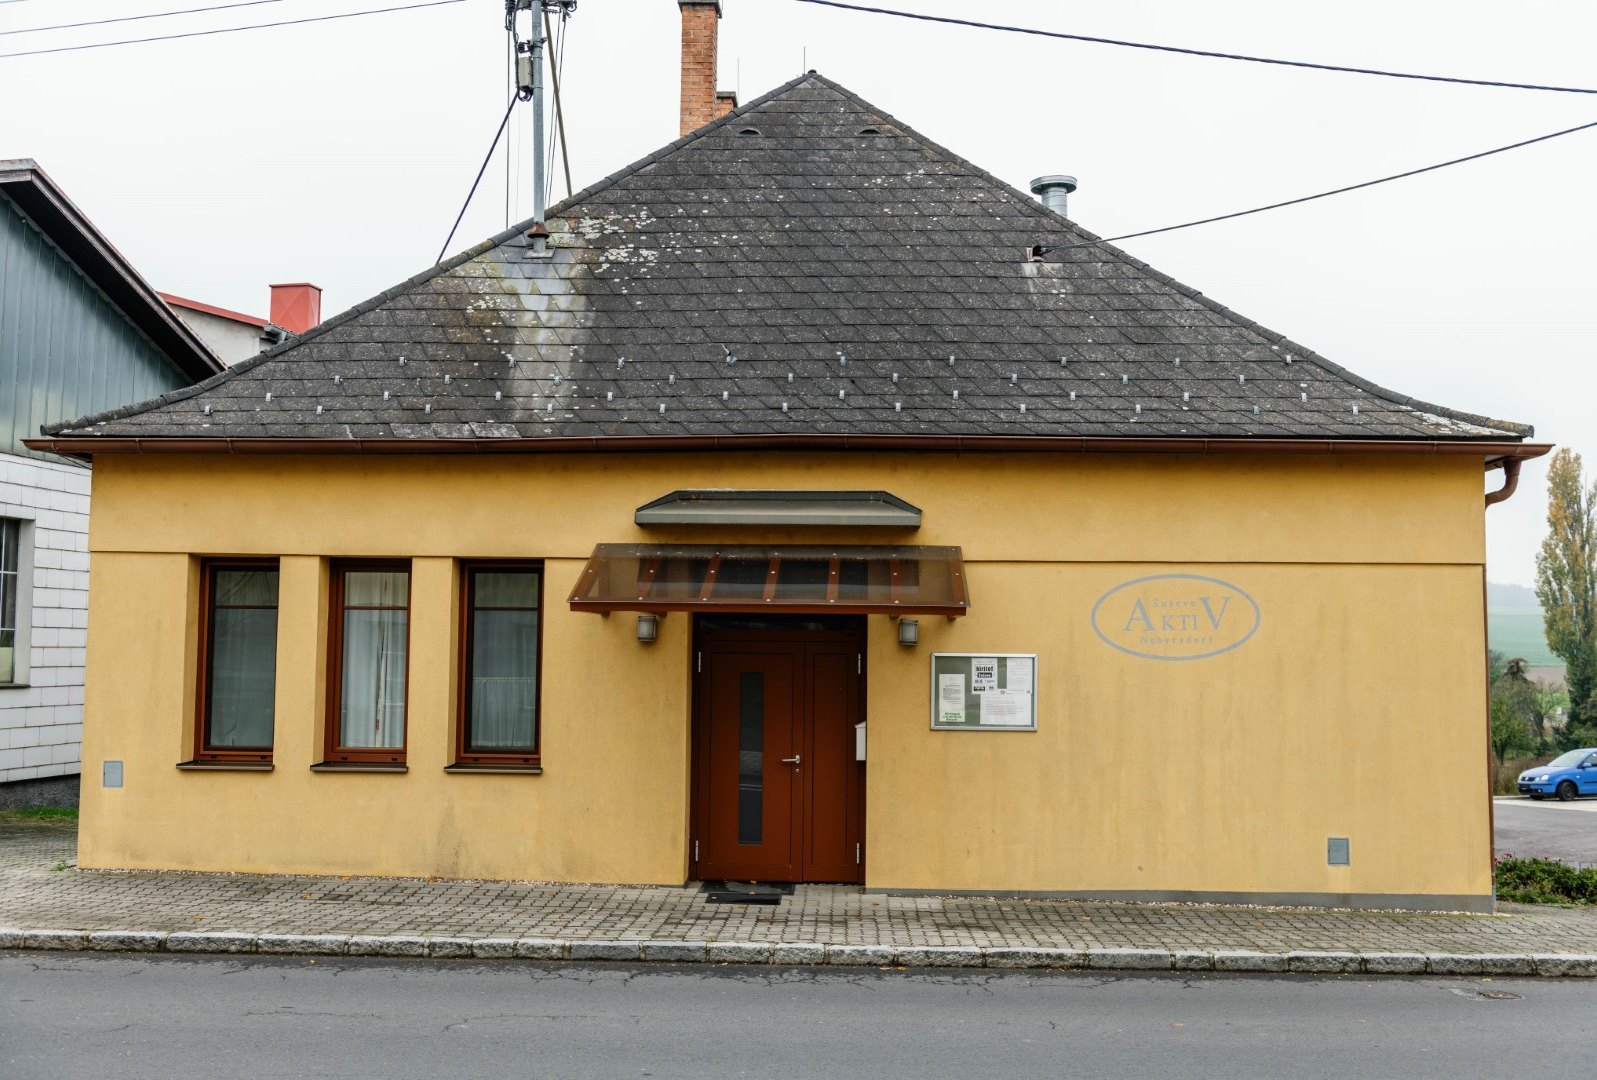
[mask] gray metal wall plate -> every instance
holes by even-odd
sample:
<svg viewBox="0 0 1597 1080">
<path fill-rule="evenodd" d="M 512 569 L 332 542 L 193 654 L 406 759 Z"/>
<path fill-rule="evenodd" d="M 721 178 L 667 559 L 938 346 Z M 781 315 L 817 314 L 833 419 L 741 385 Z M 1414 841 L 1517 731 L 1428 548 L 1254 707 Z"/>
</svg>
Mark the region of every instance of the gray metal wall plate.
<svg viewBox="0 0 1597 1080">
<path fill-rule="evenodd" d="M 1350 865 L 1350 853 L 1349 838 L 1343 837 L 1329 837 L 1327 844 L 1328 865 Z"/>
<path fill-rule="evenodd" d="M 120 760 L 107 760 L 102 763 L 102 785 L 106 788 L 123 788 L 124 774 L 124 763 Z"/>
<path fill-rule="evenodd" d="M 709 490 L 677 490 L 641 506 L 635 511 L 635 522 L 640 525 L 677 524 L 740 525 L 861 526 L 915 529 L 921 524 L 921 510 L 886 491 Z"/>
</svg>

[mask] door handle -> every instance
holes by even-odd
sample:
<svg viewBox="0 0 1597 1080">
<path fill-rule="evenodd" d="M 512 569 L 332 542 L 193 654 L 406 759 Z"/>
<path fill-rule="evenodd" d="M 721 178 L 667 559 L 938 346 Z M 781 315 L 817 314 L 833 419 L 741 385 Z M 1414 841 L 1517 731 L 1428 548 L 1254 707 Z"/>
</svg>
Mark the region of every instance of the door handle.
<svg viewBox="0 0 1597 1080">
<path fill-rule="evenodd" d="M 781 763 L 794 765 L 796 766 L 800 764 L 801 759 L 800 755 L 795 755 L 791 757 L 780 759 Z"/>
</svg>

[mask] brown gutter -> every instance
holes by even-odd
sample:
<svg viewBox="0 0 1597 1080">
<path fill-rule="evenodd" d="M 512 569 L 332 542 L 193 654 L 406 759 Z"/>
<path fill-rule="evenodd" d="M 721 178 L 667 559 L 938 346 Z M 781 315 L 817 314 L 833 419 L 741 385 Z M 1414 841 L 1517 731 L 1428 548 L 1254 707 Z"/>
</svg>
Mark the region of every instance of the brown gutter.
<svg viewBox="0 0 1597 1080">
<path fill-rule="evenodd" d="M 1263 454 L 1479 456 L 1491 467 L 1508 461 L 1543 456 L 1553 444 L 1490 440 L 1390 440 L 1198 438 L 1136 438 L 1065 436 L 821 434 L 754 434 L 713 436 L 598 435 L 537 438 L 177 438 L 62 436 L 23 440 L 28 449 L 87 459 L 98 453 L 269 454 L 429 454 L 566 453 L 783 450 L 828 450 L 1093 453 L 1230 453 Z"/>
<path fill-rule="evenodd" d="M 1516 492 L 1522 461 L 1517 458 L 1511 458 L 1502 460 L 1502 465 L 1505 474 L 1503 486 L 1498 491 L 1488 492 L 1485 496 L 1485 505 L 1489 506 L 1505 501 Z"/>
</svg>

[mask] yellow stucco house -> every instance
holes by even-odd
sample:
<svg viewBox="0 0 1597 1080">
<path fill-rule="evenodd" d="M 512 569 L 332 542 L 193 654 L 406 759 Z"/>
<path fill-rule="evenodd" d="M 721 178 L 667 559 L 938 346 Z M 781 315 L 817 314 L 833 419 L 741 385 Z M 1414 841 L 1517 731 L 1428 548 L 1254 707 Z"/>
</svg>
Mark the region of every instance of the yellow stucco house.
<svg viewBox="0 0 1597 1080">
<path fill-rule="evenodd" d="M 1459 413 L 1386 391 L 1152 270 L 813 73 L 752 102 L 552 209 L 545 228 L 515 228 L 200 386 L 53 429 L 30 446 L 95 460 L 95 497 L 80 859 L 83 866 L 680 884 L 700 879 L 857 883 L 868 889 L 1489 909 L 1492 887 L 1485 716 L 1483 472 L 1503 467 L 1508 490 L 1522 459 L 1546 452 L 1527 427 Z"/>
</svg>

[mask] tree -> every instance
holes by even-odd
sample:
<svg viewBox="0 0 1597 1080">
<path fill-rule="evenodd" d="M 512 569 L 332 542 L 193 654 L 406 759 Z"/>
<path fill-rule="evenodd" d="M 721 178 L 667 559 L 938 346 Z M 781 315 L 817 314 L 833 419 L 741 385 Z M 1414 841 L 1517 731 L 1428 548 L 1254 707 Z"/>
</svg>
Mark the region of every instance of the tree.
<svg viewBox="0 0 1597 1080">
<path fill-rule="evenodd" d="M 1549 729 L 1560 712 L 1568 708 L 1568 698 L 1566 692 L 1539 685 L 1534 688 L 1530 702 L 1532 726 L 1539 740 L 1544 743 L 1548 742 Z"/>
<path fill-rule="evenodd" d="M 1501 698 L 1491 701 L 1491 725 L 1490 738 L 1492 750 L 1500 768 L 1510 752 L 1522 753 L 1530 751 L 1534 746 L 1528 726 L 1520 716 L 1515 715 L 1508 701 Z"/>
<path fill-rule="evenodd" d="M 1543 716 L 1538 710 L 1536 697 L 1537 687 L 1528 677 L 1529 664 L 1524 658 L 1511 658 L 1504 663 L 1501 674 L 1492 682 L 1489 692 L 1493 705 L 1500 703 L 1505 705 L 1510 715 L 1523 724 L 1538 742 L 1544 739 L 1546 734 L 1543 724 Z"/>
<path fill-rule="evenodd" d="M 1508 661 L 1506 654 L 1496 650 L 1489 649 L 1487 655 L 1487 673 L 1489 686 L 1495 684 L 1506 672 Z"/>
<path fill-rule="evenodd" d="M 1578 725 L 1571 723 L 1565 727 L 1557 741 L 1557 748 L 1561 751 L 1565 751 L 1583 748 L 1597 747 L 1597 725 Z"/>
<path fill-rule="evenodd" d="M 1571 723 L 1597 723 L 1597 482 L 1585 487 L 1580 456 L 1566 447 L 1553 454 L 1548 471 L 1548 533 L 1537 556 L 1537 594 L 1544 611 L 1547 644 L 1566 664 Z"/>
</svg>

